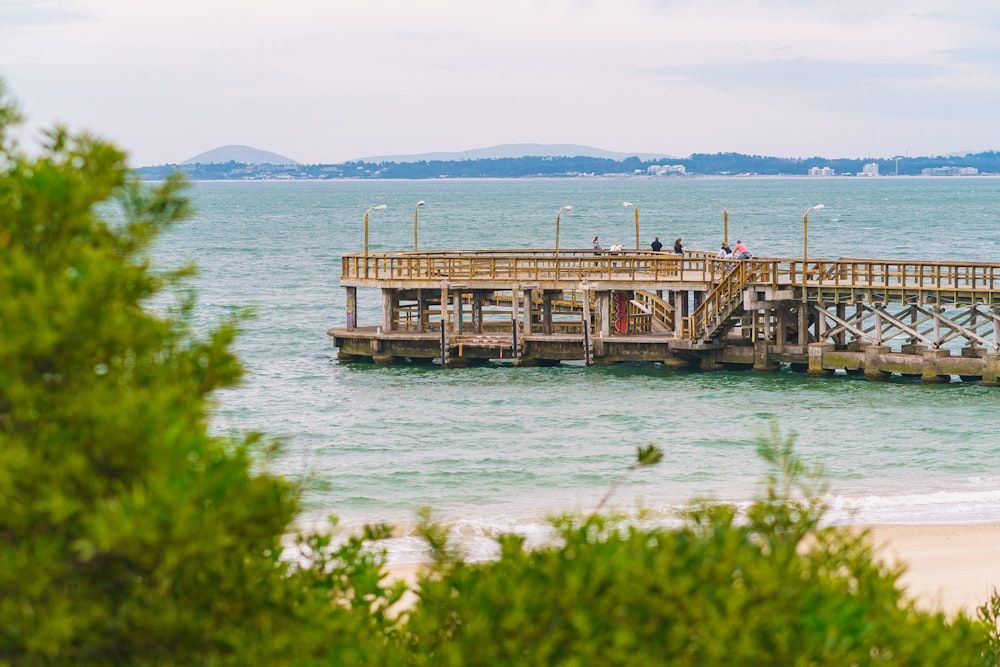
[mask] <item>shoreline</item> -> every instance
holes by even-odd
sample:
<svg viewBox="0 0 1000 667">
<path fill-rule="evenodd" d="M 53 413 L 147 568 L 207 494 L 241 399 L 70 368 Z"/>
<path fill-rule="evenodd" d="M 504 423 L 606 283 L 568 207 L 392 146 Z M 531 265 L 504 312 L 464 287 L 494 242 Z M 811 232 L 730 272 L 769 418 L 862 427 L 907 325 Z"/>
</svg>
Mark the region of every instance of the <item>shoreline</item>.
<svg viewBox="0 0 1000 667">
<path fill-rule="evenodd" d="M 921 525 L 899 524 L 858 524 L 843 527 L 849 530 L 868 530 L 877 559 L 891 566 L 903 561 L 907 567 L 897 583 L 908 599 L 914 600 L 917 607 L 925 611 L 942 612 L 951 616 L 963 611 L 968 617 L 976 618 L 976 608 L 988 599 L 993 588 L 1000 588 L 1000 522 L 978 524 L 941 524 Z M 425 563 L 395 563 L 385 567 L 390 580 L 404 580 L 412 589 Z"/>
</svg>

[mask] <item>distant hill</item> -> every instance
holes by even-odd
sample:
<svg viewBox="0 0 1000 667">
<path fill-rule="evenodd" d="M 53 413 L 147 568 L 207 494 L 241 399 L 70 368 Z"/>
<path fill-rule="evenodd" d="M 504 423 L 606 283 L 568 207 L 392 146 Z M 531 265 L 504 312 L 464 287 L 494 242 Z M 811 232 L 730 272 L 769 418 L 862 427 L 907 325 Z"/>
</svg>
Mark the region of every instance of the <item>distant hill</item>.
<svg viewBox="0 0 1000 667">
<path fill-rule="evenodd" d="M 301 163 L 276 153 L 260 150 L 252 147 L 239 145 L 227 145 L 199 154 L 180 163 L 185 165 L 200 164 L 223 164 L 231 162 L 252 165 L 266 164 L 279 165 L 297 165 Z"/>
<path fill-rule="evenodd" d="M 637 157 L 643 160 L 654 160 L 673 157 L 660 153 L 634 153 L 614 152 L 589 146 L 570 144 L 545 144 L 528 143 L 524 144 L 505 144 L 456 152 L 440 152 L 406 155 L 390 155 L 359 158 L 355 161 L 374 163 L 390 162 L 403 163 L 427 161 L 454 161 L 488 159 L 532 157 L 593 157 L 620 160 L 630 157 Z"/>
</svg>

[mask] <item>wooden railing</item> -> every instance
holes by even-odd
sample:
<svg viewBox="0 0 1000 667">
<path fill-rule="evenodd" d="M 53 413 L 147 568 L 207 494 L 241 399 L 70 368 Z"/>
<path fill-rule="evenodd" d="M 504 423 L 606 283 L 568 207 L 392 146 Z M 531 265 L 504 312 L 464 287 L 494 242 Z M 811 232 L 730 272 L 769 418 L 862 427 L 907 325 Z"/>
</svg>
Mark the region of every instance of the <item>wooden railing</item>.
<svg viewBox="0 0 1000 667">
<path fill-rule="evenodd" d="M 664 330 L 671 331 L 674 329 L 674 312 L 672 306 L 665 300 L 650 292 L 638 290 L 634 292 L 635 300 L 644 305 L 650 312 L 652 322 L 659 324 Z"/>
<path fill-rule="evenodd" d="M 605 280 L 641 282 L 676 281 L 683 279 L 705 281 L 709 258 L 703 253 L 680 256 L 675 254 L 628 251 L 596 254 L 592 251 L 573 250 L 560 252 L 531 250 L 527 251 L 458 251 L 450 253 L 388 253 L 343 255 L 341 280 L 347 281 L 380 280 L 427 281 L 443 280 L 456 281 L 500 281 L 507 282 Z"/>
<path fill-rule="evenodd" d="M 557 255 L 550 249 L 378 253 L 345 255 L 342 260 L 342 283 L 376 287 L 388 280 L 401 286 L 430 287 L 440 283 L 484 283 L 491 289 L 502 286 L 540 284 L 543 289 L 561 289 L 567 299 L 585 281 L 595 285 L 616 283 L 612 289 L 626 289 L 630 285 L 670 289 L 677 283 L 702 283 L 707 294 L 701 304 L 682 324 L 682 335 L 691 339 L 708 339 L 734 314 L 747 287 L 797 288 L 797 297 L 809 300 L 855 298 L 858 289 L 885 301 L 929 303 L 976 303 L 1000 307 L 1000 263 L 919 261 L 855 258 L 811 259 L 805 267 L 800 259 L 721 260 L 701 251 L 683 255 L 637 251 L 597 254 L 589 250 L 564 250 Z M 668 305 L 659 306 L 640 296 L 636 299 L 652 311 L 650 320 L 672 330 L 673 314 Z M 408 321 L 399 324 L 408 327 L 414 325 Z"/>
<path fill-rule="evenodd" d="M 561 251 L 557 257 L 552 250 L 528 249 L 495 251 L 456 251 L 349 254 L 342 257 L 342 280 L 351 282 L 368 280 L 435 281 L 473 280 L 507 282 L 555 281 L 567 283 L 580 280 L 642 282 L 719 282 L 735 260 L 717 260 L 706 252 L 687 253 L 683 257 L 669 253 L 629 251 L 596 254 L 592 251 L 574 250 Z M 775 284 L 812 287 L 822 286 L 893 287 L 1000 292 L 1000 263 L 978 263 L 841 258 L 837 260 L 822 259 L 810 260 L 805 272 L 800 259 L 748 260 L 772 262 L 775 268 L 767 273 L 767 281 Z M 763 276 L 748 276 L 749 282 L 758 282 Z"/>
<path fill-rule="evenodd" d="M 947 289 L 1000 291 L 1000 263 L 978 263 L 841 258 L 836 260 L 809 261 L 806 274 L 806 286 L 909 287 L 929 289 Z M 787 260 L 787 272 L 783 272 L 782 281 L 791 284 L 802 285 L 802 260 Z"/>
</svg>

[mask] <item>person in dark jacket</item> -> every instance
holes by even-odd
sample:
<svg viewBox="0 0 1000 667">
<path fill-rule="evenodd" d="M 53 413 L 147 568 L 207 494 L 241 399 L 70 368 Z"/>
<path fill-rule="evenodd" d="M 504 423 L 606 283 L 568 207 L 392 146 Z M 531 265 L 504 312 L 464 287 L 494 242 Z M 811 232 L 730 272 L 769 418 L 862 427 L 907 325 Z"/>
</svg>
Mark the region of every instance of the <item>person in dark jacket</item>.
<svg viewBox="0 0 1000 667">
<path fill-rule="evenodd" d="M 674 243 L 674 253 L 683 255 L 684 251 L 684 247 L 683 247 L 681 238 L 677 238 Z"/>
<path fill-rule="evenodd" d="M 651 244 L 651 249 L 652 247 L 653 252 L 660 252 L 663 246 L 658 237 L 658 235 Z"/>
</svg>

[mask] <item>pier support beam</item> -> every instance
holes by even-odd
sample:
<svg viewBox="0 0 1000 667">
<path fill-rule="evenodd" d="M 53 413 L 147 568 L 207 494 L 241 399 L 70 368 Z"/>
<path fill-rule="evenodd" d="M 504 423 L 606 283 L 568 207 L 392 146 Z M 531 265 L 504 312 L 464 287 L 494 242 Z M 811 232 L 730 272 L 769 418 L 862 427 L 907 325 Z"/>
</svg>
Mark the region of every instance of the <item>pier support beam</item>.
<svg viewBox="0 0 1000 667">
<path fill-rule="evenodd" d="M 798 345 L 804 347 L 809 345 L 809 333 L 808 328 L 809 324 L 808 320 L 809 310 L 808 304 L 804 303 L 800 303 L 798 306 L 797 316 L 798 340 Z"/>
<path fill-rule="evenodd" d="M 691 359 L 675 356 L 671 356 L 664 359 L 662 362 L 665 367 L 676 370 L 687 370 L 692 368 L 694 363 Z"/>
<path fill-rule="evenodd" d="M 456 336 L 462 334 L 463 301 L 461 289 L 457 289 L 453 292 L 454 296 L 454 302 L 453 311 L 454 317 L 452 323 L 453 324 L 452 331 Z"/>
<path fill-rule="evenodd" d="M 808 345 L 808 375 L 812 377 L 826 377 L 834 374 L 834 370 L 824 368 L 824 358 L 826 354 L 835 351 L 835 345 L 831 343 L 821 343 L 812 343 Z"/>
<path fill-rule="evenodd" d="M 357 287 L 353 286 L 348 286 L 346 289 L 346 328 L 353 331 L 357 326 Z"/>
<path fill-rule="evenodd" d="M 394 313 L 397 291 L 394 289 L 382 289 L 382 295 L 381 324 L 383 332 L 391 332 L 393 328 Z"/>
<path fill-rule="evenodd" d="M 543 292 L 542 299 L 542 333 L 545 335 L 552 335 L 552 303 L 553 293 L 547 290 Z"/>
<path fill-rule="evenodd" d="M 922 355 L 921 376 L 921 381 L 925 383 L 945 383 L 950 382 L 950 376 L 939 374 L 937 360 L 942 357 L 947 358 L 951 354 L 946 350 L 933 349 L 923 351 Z"/>
<path fill-rule="evenodd" d="M 754 357 L 753 370 L 760 372 L 775 372 L 780 369 L 780 365 L 772 361 L 769 355 L 770 344 L 766 341 L 758 341 L 754 343 Z"/>
<path fill-rule="evenodd" d="M 519 319 L 519 313 L 518 294 L 520 290 L 520 284 L 514 284 L 511 288 L 512 295 L 511 300 L 511 316 L 514 328 L 518 327 L 517 323 Z"/>
<path fill-rule="evenodd" d="M 597 291 L 595 294 L 595 300 L 597 311 L 597 320 L 599 324 L 599 338 L 606 338 L 610 337 L 611 326 L 610 307 L 611 300 L 609 291 Z"/>
<path fill-rule="evenodd" d="M 890 350 L 889 346 L 874 345 L 870 345 L 864 348 L 864 374 L 867 380 L 886 380 L 891 376 L 891 372 L 882 371 L 880 367 L 882 360 L 882 355 L 887 354 Z"/>
<path fill-rule="evenodd" d="M 984 348 L 976 345 L 974 341 L 969 346 L 961 348 L 961 356 L 965 358 L 978 358 L 984 356 L 987 352 Z"/>
<path fill-rule="evenodd" d="M 1000 386 L 1000 354 L 994 353 L 992 354 L 987 354 L 983 356 L 983 366 L 982 377 L 980 384 L 984 386 Z"/>
<path fill-rule="evenodd" d="M 847 345 L 847 334 L 846 329 L 842 329 L 834 338 L 834 343 L 841 349 L 845 349 Z M 843 303 L 837 303 L 836 308 L 836 316 L 839 321 L 844 321 L 846 318 L 847 305 Z"/>
<path fill-rule="evenodd" d="M 723 364 L 718 361 L 718 357 L 715 351 L 709 351 L 703 354 L 700 359 L 700 369 L 703 371 L 719 371 L 725 368 L 724 364 Z"/>
<path fill-rule="evenodd" d="M 780 353 L 784 351 L 784 346 L 787 340 L 789 313 L 787 308 L 777 308 L 775 315 L 775 335 L 774 337 L 775 351 Z"/>
<path fill-rule="evenodd" d="M 687 291 L 681 290 L 673 291 L 674 323 L 675 321 L 675 336 L 679 338 L 683 336 L 683 320 L 690 315 L 688 305 L 688 295 Z"/>
<path fill-rule="evenodd" d="M 387 353 L 374 353 L 372 356 L 373 361 L 376 365 L 385 366 L 389 366 L 394 365 L 399 362 L 399 358 Z"/>
<path fill-rule="evenodd" d="M 449 319 L 448 314 L 449 291 L 446 283 L 442 283 L 440 291 L 440 309 L 441 327 L 446 332 Z"/>
<path fill-rule="evenodd" d="M 529 336 L 533 333 L 532 328 L 532 319 L 533 291 L 529 288 L 525 288 L 523 291 L 523 331 L 525 336 Z"/>
<path fill-rule="evenodd" d="M 417 331 L 423 333 L 426 329 L 427 312 L 426 305 L 426 297 L 425 290 L 421 289 L 417 289 Z"/>
<path fill-rule="evenodd" d="M 483 293 L 480 290 L 473 293 L 472 302 L 472 320 L 473 332 L 476 334 L 482 334 L 482 328 Z"/>
</svg>

